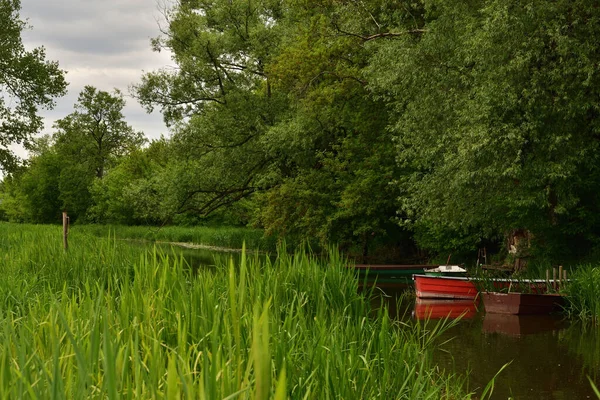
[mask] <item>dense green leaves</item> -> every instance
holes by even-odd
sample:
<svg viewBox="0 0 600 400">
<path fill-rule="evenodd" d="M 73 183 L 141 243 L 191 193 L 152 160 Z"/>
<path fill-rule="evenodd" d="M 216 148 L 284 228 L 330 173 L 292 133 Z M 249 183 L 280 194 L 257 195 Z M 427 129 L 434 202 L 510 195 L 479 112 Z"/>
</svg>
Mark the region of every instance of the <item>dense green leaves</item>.
<svg viewBox="0 0 600 400">
<path fill-rule="evenodd" d="M 57 131 L 54 136 L 57 145 L 65 155 L 94 171 L 97 178 L 102 178 L 107 168 L 114 164 L 115 160 L 143 144 L 144 140 L 142 133 L 134 131 L 125 121 L 122 111 L 126 103 L 121 93 L 117 91 L 113 94 L 104 91 L 100 91 L 93 87 L 87 85 L 80 94 L 75 105 L 75 112 L 56 122 Z"/>
<path fill-rule="evenodd" d="M 362 72 L 369 62 L 369 51 L 365 45 L 379 35 L 402 35 L 417 27 L 412 19 L 400 30 L 392 32 L 389 17 L 393 14 L 407 20 L 410 7 L 376 3 L 366 8 L 352 2 L 234 2 L 212 1 L 208 2 L 187 2 L 174 8 L 169 15 L 169 30 L 154 44 L 170 48 L 180 68 L 174 72 L 160 71 L 146 75 L 136 92 L 145 105 L 162 107 L 167 122 L 177 124 L 173 140 L 175 157 L 165 169 L 162 190 L 166 195 L 159 208 L 164 216 L 191 213 L 205 215 L 249 196 L 256 201 L 255 223 L 274 233 L 296 235 L 350 243 L 386 233 L 396 210 L 397 189 L 388 184 L 397 172 L 391 137 L 385 130 L 387 115 L 383 104 L 370 96 Z M 374 191 L 379 195 L 369 196 Z"/>
<path fill-rule="evenodd" d="M 7 186 L 4 190 L 3 199 L 0 205 L 11 220 L 21 220 L 46 223 L 59 221 L 60 211 L 67 210 L 73 220 L 87 217 L 92 220 L 99 215 L 113 215 L 107 212 L 101 212 L 97 209 L 90 213 L 93 204 L 103 209 L 107 207 L 102 200 L 107 194 L 96 181 L 102 180 L 110 169 L 116 166 L 124 156 L 139 148 L 144 141 L 143 134 L 134 131 L 124 120 L 122 113 L 125 102 L 120 92 L 112 94 L 87 86 L 81 93 L 73 113 L 56 122 L 56 133 L 51 137 L 47 136 L 34 140 L 31 145 L 31 156 L 27 166 L 16 171 L 7 179 Z M 124 200 L 113 190 L 107 192 L 114 197 L 113 204 Z M 121 210 L 131 219 L 130 208 Z M 128 177 L 127 182 L 131 181 L 134 177 Z"/>
<path fill-rule="evenodd" d="M 27 144 L 32 134 L 36 133 L 44 124 L 38 113 L 40 108 L 52 108 L 54 104 L 53 97 L 64 95 L 66 86 L 63 71 L 58 68 L 58 63 L 45 60 L 45 51 L 42 47 L 27 51 L 24 47 L 21 38 L 22 31 L 27 28 L 27 24 L 19 18 L 20 0 L 0 0 L 0 68 L 0 167 L 7 170 L 16 165 L 14 155 L 9 149 L 9 145 L 16 143 L 22 143 Z"/>
<path fill-rule="evenodd" d="M 588 202 L 590 188 L 598 186 L 598 61 L 598 9 L 588 2 L 530 2 L 488 1 L 483 4 L 458 2 L 431 2 L 432 19 L 426 26 L 427 32 L 418 42 L 409 39 L 389 42 L 381 46 L 371 66 L 374 88 L 393 108 L 396 118 L 393 129 L 399 140 L 398 162 L 411 172 L 398 181 L 406 193 L 403 199 L 403 207 L 417 224 L 448 228 L 460 234 L 476 232 L 483 236 L 519 228 L 531 230 L 541 242 L 556 234 L 584 234 L 590 224 L 579 216 L 583 213 L 587 216 L 597 208 Z"/>
</svg>

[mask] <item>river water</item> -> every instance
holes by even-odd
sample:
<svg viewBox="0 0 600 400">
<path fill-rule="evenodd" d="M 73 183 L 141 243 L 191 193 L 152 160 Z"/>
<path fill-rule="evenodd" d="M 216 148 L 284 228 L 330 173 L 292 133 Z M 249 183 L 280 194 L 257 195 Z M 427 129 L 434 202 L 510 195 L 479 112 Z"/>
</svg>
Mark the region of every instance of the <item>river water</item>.
<svg viewBox="0 0 600 400">
<path fill-rule="evenodd" d="M 432 324 L 442 318 L 459 318 L 458 322 L 443 333 L 433 354 L 434 361 L 441 369 L 459 374 L 459 378 L 468 381 L 468 389 L 478 395 L 491 379 L 507 364 L 506 368 L 496 376 L 492 399 L 541 400 L 545 399 L 562 400 L 596 399 L 589 378 L 600 388 L 600 332 L 599 328 L 565 320 L 560 316 L 510 316 L 486 314 L 481 306 L 469 301 L 415 301 L 413 296 L 406 296 L 406 292 L 389 292 L 383 297 L 394 317 L 415 323 Z M 215 257 L 239 258 L 239 255 L 205 250 L 184 249 L 183 256 L 192 267 L 214 265 Z"/>
<path fill-rule="evenodd" d="M 481 305 L 468 301 L 424 301 L 403 295 L 403 302 L 397 302 L 400 293 L 392 293 L 386 300 L 394 317 L 422 324 L 435 324 L 446 318 L 459 318 L 455 325 L 447 329 L 441 336 L 433 356 L 434 362 L 442 369 L 450 373 L 455 372 L 468 382 L 468 389 L 478 395 L 497 373 L 492 399 L 567 399 L 572 400 L 597 398 L 590 384 L 590 379 L 600 388 L 600 331 L 597 327 L 584 325 L 579 322 L 571 322 L 560 316 L 525 316 L 486 314 Z M 506 365 L 505 369 L 497 374 Z"/>
</svg>

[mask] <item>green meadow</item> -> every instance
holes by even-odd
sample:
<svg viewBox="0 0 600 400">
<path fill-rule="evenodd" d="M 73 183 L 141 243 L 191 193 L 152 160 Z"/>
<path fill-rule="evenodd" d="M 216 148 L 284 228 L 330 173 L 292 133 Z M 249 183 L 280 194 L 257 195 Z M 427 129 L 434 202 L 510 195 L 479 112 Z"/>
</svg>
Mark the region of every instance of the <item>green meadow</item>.
<svg viewBox="0 0 600 400">
<path fill-rule="evenodd" d="M 289 254 L 281 250 L 273 260 L 245 251 L 239 262 L 217 260 L 215 268 L 191 269 L 178 253 L 130 245 L 111 236 L 100 238 L 75 228 L 70 234 L 68 252 L 62 248 L 61 229 L 55 226 L 0 224 L 0 399 L 160 398 L 181 399 L 408 399 L 466 398 L 461 380 L 435 367 L 430 359 L 434 341 L 449 323 L 408 324 L 390 319 L 385 307 L 372 307 L 367 293 L 358 291 L 358 282 L 342 257 L 332 250 L 324 260 L 306 251 Z"/>
</svg>

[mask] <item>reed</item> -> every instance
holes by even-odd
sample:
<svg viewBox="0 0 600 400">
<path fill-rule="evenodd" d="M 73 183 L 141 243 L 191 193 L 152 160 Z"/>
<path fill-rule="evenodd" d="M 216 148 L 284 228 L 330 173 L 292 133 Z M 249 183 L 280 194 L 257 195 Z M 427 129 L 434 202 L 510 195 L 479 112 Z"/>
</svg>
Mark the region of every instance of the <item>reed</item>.
<svg viewBox="0 0 600 400">
<path fill-rule="evenodd" d="M 590 264 L 582 265 L 572 271 L 569 276 L 570 280 L 566 288 L 568 303 L 566 311 L 570 317 L 580 319 L 586 321 L 592 321 L 596 324 L 600 322 L 600 267 Z"/>
<path fill-rule="evenodd" d="M 588 379 L 593 390 L 598 399 L 600 399 L 600 391 L 596 386 L 590 377 L 588 377 Z"/>
<path fill-rule="evenodd" d="M 244 252 L 240 262 L 221 262 L 211 269 L 192 270 L 178 254 L 130 247 L 112 237 L 94 238 L 73 229 L 68 253 L 61 248 L 60 227 L 0 225 L 1 274 L 0 299 L 4 303 L 0 313 L 0 398 L 64 398 L 271 399 L 383 398 L 388 399 L 461 398 L 466 396 L 452 378 L 432 367 L 430 353 L 435 337 L 444 329 L 443 325 L 407 325 L 391 320 L 385 307 L 372 312 L 368 297 L 358 292 L 358 283 L 340 255 L 331 250 L 328 259 L 317 258 L 308 251 L 280 252 L 275 261 Z"/>
</svg>

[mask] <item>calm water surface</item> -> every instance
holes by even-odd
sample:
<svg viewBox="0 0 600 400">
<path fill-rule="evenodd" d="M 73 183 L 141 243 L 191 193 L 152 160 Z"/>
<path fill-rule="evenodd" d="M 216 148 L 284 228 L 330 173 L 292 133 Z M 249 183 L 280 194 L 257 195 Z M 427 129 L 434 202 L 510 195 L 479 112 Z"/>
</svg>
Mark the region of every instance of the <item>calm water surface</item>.
<svg viewBox="0 0 600 400">
<path fill-rule="evenodd" d="M 597 399 L 588 380 L 588 375 L 600 388 L 600 331 L 597 327 L 585 326 L 580 323 L 570 322 L 559 316 L 522 316 L 486 314 L 481 306 L 468 301 L 410 301 L 395 305 L 397 293 L 388 298 L 389 304 L 394 304 L 390 309 L 394 316 L 420 323 L 427 318 L 438 319 L 443 316 L 462 317 L 456 325 L 450 328 L 441 336 L 433 356 L 435 364 L 450 373 L 455 371 L 467 380 L 470 390 L 478 394 L 505 364 L 509 364 L 496 378 L 492 399 Z"/>
</svg>

